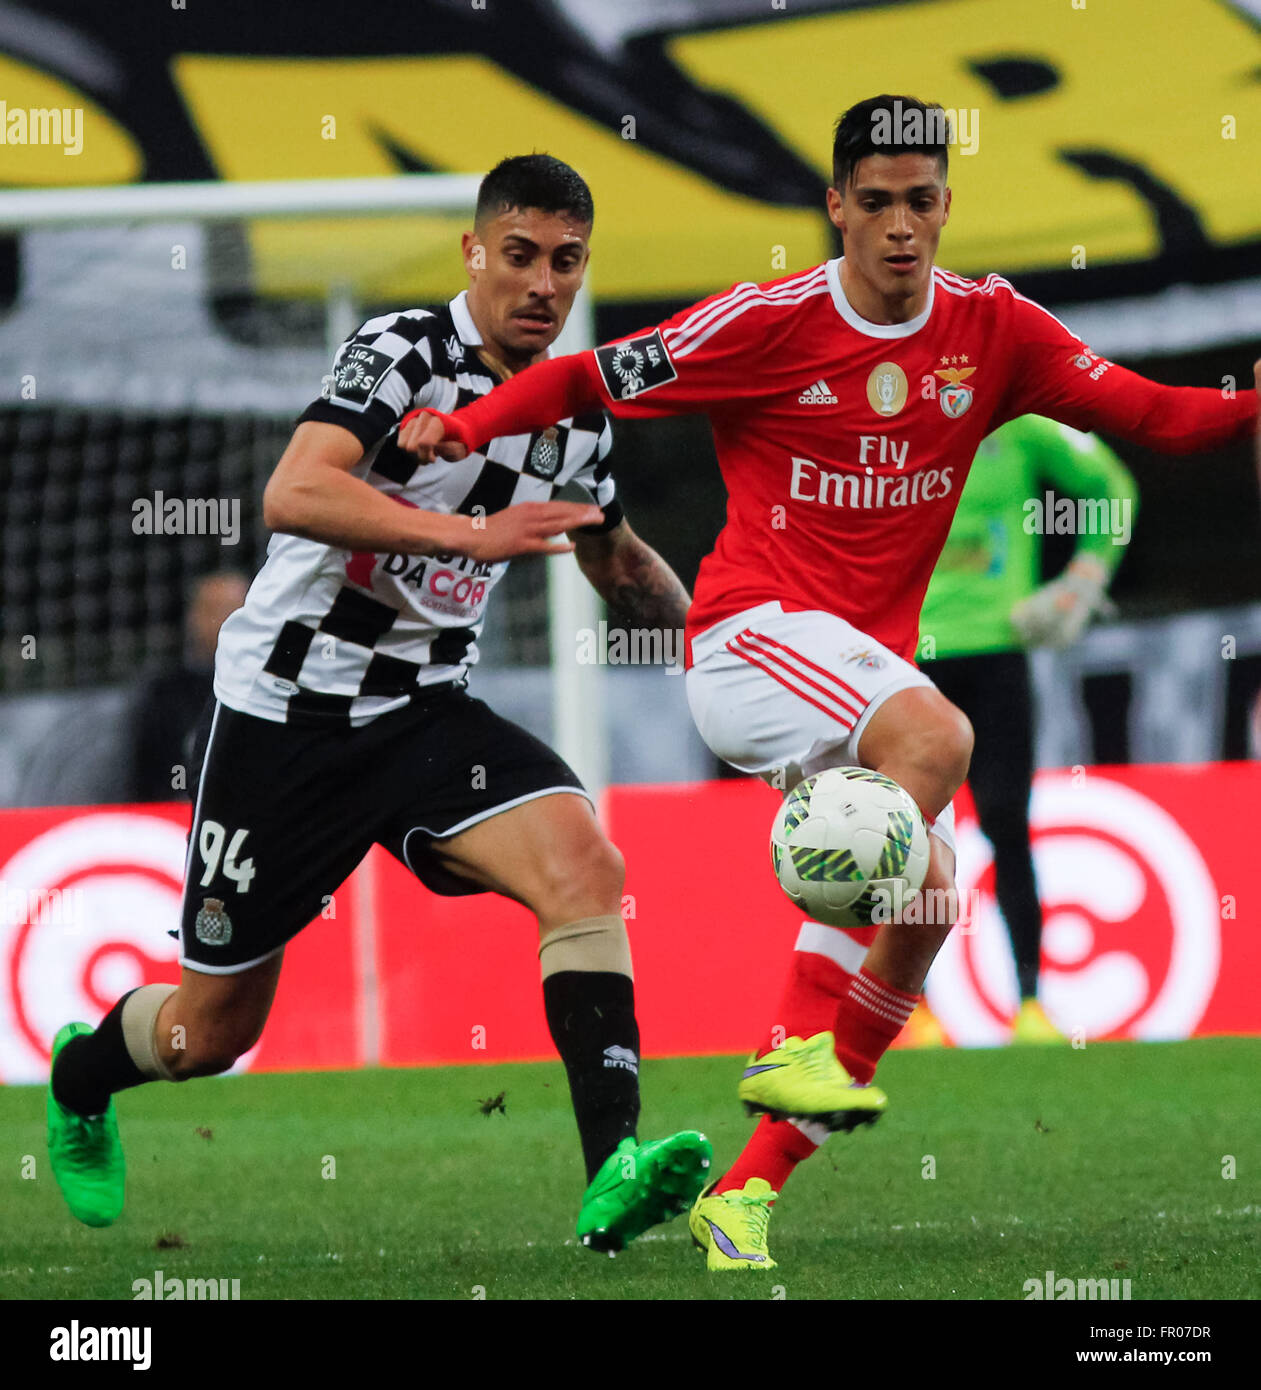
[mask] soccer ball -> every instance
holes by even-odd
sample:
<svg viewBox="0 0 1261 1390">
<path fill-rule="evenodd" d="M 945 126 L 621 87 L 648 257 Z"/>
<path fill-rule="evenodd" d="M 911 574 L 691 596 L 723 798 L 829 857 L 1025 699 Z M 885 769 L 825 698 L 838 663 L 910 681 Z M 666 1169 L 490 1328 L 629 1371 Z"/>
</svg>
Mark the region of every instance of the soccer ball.
<svg viewBox="0 0 1261 1390">
<path fill-rule="evenodd" d="M 862 767 L 838 767 L 804 779 L 786 798 L 773 821 L 770 844 L 772 865 L 784 893 L 812 919 L 835 927 L 861 927 L 892 919 L 911 893 L 921 889 L 929 863 L 928 831 L 922 815 L 911 796 L 895 781 Z"/>
</svg>

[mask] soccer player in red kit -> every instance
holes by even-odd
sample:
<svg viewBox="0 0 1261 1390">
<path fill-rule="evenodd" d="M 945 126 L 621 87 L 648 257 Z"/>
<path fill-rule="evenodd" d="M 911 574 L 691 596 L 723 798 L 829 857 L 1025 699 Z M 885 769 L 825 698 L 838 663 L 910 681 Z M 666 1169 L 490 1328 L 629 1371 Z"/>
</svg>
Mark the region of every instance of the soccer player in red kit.
<svg viewBox="0 0 1261 1390">
<path fill-rule="evenodd" d="M 1083 430 L 1103 430 L 1168 453 L 1203 452 L 1245 437 L 1255 429 L 1256 396 L 1157 385 L 1096 355 L 1057 319 L 996 275 L 977 283 L 934 266 L 937 243 L 950 214 L 945 113 L 909 97 L 879 96 L 853 106 L 836 125 L 827 212 L 844 239 L 844 257 L 767 284 L 742 284 L 616 343 L 532 367 L 453 416 L 420 413 L 404 420 L 399 443 L 424 458 L 457 456 L 493 436 L 529 431 L 598 405 L 629 418 L 702 411 L 709 416 L 729 500 L 726 524 L 700 570 L 687 626 L 689 703 L 700 733 L 719 757 L 784 788 L 829 766 L 862 765 L 894 779 L 915 798 L 931 830 L 926 902 L 954 901 L 953 796 L 966 777 L 972 744 L 970 723 L 913 665 L 921 603 L 978 443 L 1006 420 L 1033 412 Z M 777 1016 L 740 1082 L 740 1097 L 764 1116 L 735 1165 L 697 1200 L 691 1227 L 713 1270 L 773 1268 L 765 1242 L 770 1205 L 791 1172 L 831 1131 L 876 1118 L 887 1101 L 871 1083 L 877 1063 L 908 1017 L 956 913 L 941 922 L 889 922 L 864 934 L 804 923 Z"/>
</svg>

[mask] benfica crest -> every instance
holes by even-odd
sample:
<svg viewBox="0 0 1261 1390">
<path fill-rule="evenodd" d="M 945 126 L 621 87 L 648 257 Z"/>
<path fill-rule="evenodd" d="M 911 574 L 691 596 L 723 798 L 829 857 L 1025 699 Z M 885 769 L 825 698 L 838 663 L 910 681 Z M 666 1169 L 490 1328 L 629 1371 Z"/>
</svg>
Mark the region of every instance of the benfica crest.
<svg viewBox="0 0 1261 1390">
<path fill-rule="evenodd" d="M 977 368 L 971 367 L 955 368 L 936 369 L 935 374 L 945 382 L 938 392 L 939 404 L 943 414 L 952 419 L 960 418 L 971 406 L 973 395 L 973 387 L 964 384 Z"/>
<path fill-rule="evenodd" d="M 207 945 L 226 945 L 230 943 L 232 935 L 232 924 L 224 909 L 222 900 L 206 898 L 195 920 L 194 929 L 197 939 Z"/>
</svg>

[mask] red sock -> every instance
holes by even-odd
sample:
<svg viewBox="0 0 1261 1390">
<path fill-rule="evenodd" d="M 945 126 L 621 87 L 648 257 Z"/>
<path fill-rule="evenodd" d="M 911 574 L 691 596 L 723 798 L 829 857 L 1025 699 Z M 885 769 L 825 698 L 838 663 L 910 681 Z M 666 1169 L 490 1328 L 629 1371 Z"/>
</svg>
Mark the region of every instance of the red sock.
<svg viewBox="0 0 1261 1390">
<path fill-rule="evenodd" d="M 763 1116 L 736 1162 L 717 1183 L 715 1193 L 722 1193 L 743 1188 L 749 1179 L 759 1177 L 767 1181 L 778 1195 L 797 1164 L 814 1153 L 828 1133 L 820 1125 L 771 1120 L 770 1116 Z"/>
<path fill-rule="evenodd" d="M 849 986 L 836 1011 L 834 1026 L 837 1042 L 837 1055 L 842 1064 L 856 1081 L 866 1083 L 872 1080 L 879 1060 L 906 1023 L 920 996 L 906 993 L 887 984 L 864 968 L 851 978 Z"/>
<path fill-rule="evenodd" d="M 840 930 L 809 921 L 803 922 L 793 954 L 788 980 L 773 1022 L 759 1047 L 758 1055 L 774 1050 L 789 1036 L 807 1038 L 835 1027 L 836 1016 L 875 933 L 875 929 Z M 739 1157 L 714 1188 L 719 1193 L 742 1188 L 751 1177 L 764 1178 L 778 1194 L 797 1164 L 812 1155 L 828 1135 L 822 1125 L 773 1120 L 764 1115 Z"/>
<path fill-rule="evenodd" d="M 802 925 L 793 954 L 789 977 L 772 1023 L 759 1046 L 758 1056 L 782 1046 L 786 1037 L 797 1036 L 805 1039 L 823 1031 L 834 1029 L 837 1010 L 847 993 L 855 971 L 859 968 L 876 929 L 838 929 L 807 921 Z"/>
</svg>

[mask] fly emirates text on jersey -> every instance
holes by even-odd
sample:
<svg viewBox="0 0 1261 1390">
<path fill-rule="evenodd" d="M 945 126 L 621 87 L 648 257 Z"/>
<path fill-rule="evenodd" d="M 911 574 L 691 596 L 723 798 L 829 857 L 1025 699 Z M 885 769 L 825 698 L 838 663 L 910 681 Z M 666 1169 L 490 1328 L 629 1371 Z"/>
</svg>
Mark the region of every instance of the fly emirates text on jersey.
<svg viewBox="0 0 1261 1390">
<path fill-rule="evenodd" d="M 953 485 L 953 467 L 931 468 L 915 473 L 894 472 L 876 475 L 874 465 L 893 463 L 899 471 L 904 468 L 909 453 L 909 441 L 892 440 L 884 436 L 860 436 L 857 465 L 864 471 L 834 472 L 807 458 L 792 456 L 790 495 L 793 499 L 855 509 L 867 509 L 911 506 L 949 496 Z"/>
</svg>

